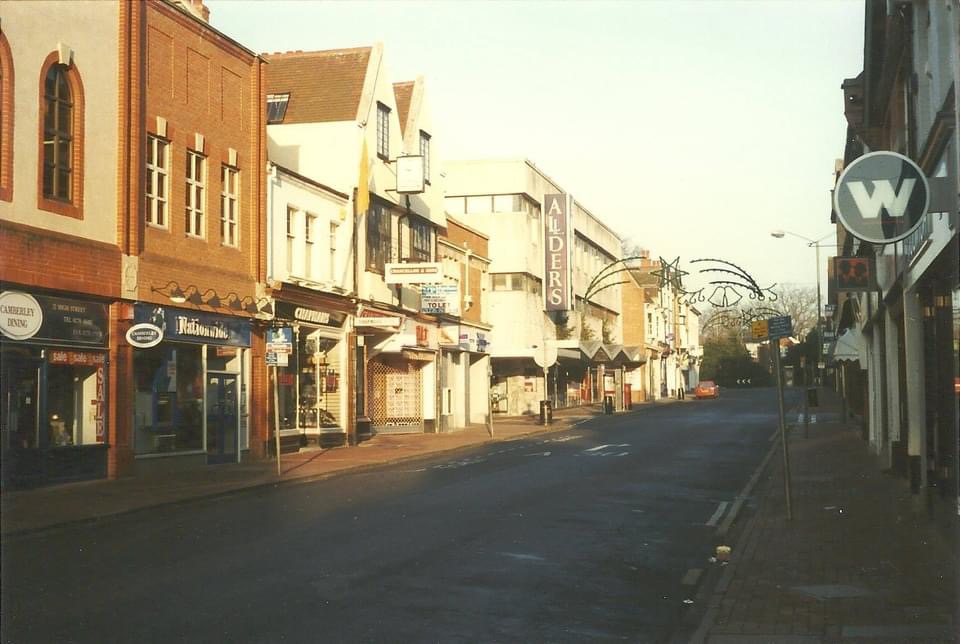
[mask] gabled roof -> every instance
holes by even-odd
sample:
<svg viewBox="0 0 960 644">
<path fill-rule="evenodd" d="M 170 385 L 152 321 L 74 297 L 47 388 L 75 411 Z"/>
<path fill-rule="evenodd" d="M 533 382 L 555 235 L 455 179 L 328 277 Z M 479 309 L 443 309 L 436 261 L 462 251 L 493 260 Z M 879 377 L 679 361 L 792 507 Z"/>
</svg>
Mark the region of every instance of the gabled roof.
<svg viewBox="0 0 960 644">
<path fill-rule="evenodd" d="M 405 135 L 411 100 L 415 84 L 414 80 L 393 84 L 393 88 L 401 130 L 401 135 Z"/>
<path fill-rule="evenodd" d="M 266 67 L 266 94 L 290 94 L 282 124 L 351 121 L 356 120 L 372 47 L 355 48 L 308 52 L 301 51 L 269 54 L 262 56 L 270 63 Z"/>
</svg>

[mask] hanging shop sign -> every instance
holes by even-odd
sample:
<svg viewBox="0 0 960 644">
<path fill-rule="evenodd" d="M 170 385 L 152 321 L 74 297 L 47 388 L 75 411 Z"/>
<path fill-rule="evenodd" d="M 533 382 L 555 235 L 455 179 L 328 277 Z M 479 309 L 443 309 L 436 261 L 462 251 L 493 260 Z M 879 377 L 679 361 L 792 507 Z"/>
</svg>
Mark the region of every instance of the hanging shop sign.
<svg viewBox="0 0 960 644">
<path fill-rule="evenodd" d="M 134 323 L 149 323 L 161 329 L 164 340 L 180 342 L 201 343 L 216 345 L 249 347 L 251 342 L 251 324 L 249 319 L 219 315 L 203 312 L 172 308 L 150 304 L 140 303 L 135 305 L 134 314 Z"/>
<path fill-rule="evenodd" d="M 544 248 L 545 252 L 544 293 L 546 311 L 564 311 L 570 309 L 570 270 L 568 240 L 569 218 L 568 195 L 562 194 L 545 194 L 544 199 Z"/>
<path fill-rule="evenodd" d="M 864 241 L 877 244 L 887 244 L 904 239 L 920 224 L 928 209 L 930 193 L 927 179 L 920 168 L 908 157 L 893 152 L 882 151 L 865 154 L 853 161 L 840 175 L 834 193 L 834 210 L 843 227 L 854 236 Z"/>
<path fill-rule="evenodd" d="M 126 339 L 129 344 L 137 348 L 150 348 L 159 344 L 163 339 L 163 332 L 160 328 L 151 323 L 140 323 L 130 327 L 126 334 Z"/>
<path fill-rule="evenodd" d="M 347 315 L 341 312 L 321 310 L 306 307 L 286 302 L 277 302 L 276 307 L 276 317 L 288 320 L 293 320 L 321 326 L 325 326 L 337 328 L 342 327 Z"/>
<path fill-rule="evenodd" d="M 838 256 L 833 258 L 834 262 L 834 273 L 838 292 L 863 292 L 877 288 L 874 258 L 864 257 L 846 257 Z"/>
<path fill-rule="evenodd" d="M 388 284 L 419 284 L 436 283 L 443 277 L 442 264 L 434 261 L 434 263 L 389 263 L 385 264 L 384 282 Z"/>
<path fill-rule="evenodd" d="M 10 291 L 5 291 L 0 296 L 0 329 L 4 336 L 17 340 L 48 344 L 77 345 L 104 348 L 108 345 L 109 316 L 106 305 L 82 300 Z"/>
</svg>

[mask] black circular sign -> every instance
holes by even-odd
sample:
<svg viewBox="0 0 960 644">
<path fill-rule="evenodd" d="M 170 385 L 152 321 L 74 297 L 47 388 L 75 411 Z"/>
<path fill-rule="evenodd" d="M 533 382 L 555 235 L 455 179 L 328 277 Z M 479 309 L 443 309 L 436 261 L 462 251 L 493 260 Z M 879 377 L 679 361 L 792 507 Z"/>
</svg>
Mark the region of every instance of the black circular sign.
<svg viewBox="0 0 960 644">
<path fill-rule="evenodd" d="M 853 236 L 870 243 L 887 244 L 906 238 L 918 225 L 928 210 L 929 190 L 926 178 L 920 168 L 909 158 L 898 153 L 882 151 L 865 154 L 854 161 L 842 172 L 834 192 L 834 210 L 840 222 Z"/>
</svg>

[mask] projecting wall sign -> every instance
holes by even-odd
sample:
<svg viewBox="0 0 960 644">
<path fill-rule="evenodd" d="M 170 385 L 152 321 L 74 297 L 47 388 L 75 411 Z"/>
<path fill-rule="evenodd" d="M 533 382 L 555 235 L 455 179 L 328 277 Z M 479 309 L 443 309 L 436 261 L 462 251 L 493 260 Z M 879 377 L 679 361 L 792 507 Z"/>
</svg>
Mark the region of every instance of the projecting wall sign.
<svg viewBox="0 0 960 644">
<path fill-rule="evenodd" d="M 842 225 L 854 236 L 864 241 L 879 244 L 888 244 L 906 238 L 921 221 L 928 209 L 930 193 L 927 179 L 920 168 L 908 157 L 896 153 L 883 151 L 865 154 L 854 161 L 842 172 L 834 192 L 834 210 Z"/>
</svg>

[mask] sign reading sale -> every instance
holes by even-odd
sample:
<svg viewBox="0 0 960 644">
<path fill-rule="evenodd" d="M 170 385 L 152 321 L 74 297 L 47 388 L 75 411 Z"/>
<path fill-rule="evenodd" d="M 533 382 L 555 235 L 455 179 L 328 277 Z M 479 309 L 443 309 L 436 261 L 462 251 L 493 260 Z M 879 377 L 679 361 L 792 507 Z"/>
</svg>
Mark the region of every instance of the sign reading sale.
<svg viewBox="0 0 960 644">
<path fill-rule="evenodd" d="M 568 239 L 569 217 L 567 194 L 545 194 L 544 199 L 544 235 L 545 257 L 544 287 L 545 311 L 562 311 L 570 309 L 570 276 Z"/>
</svg>

